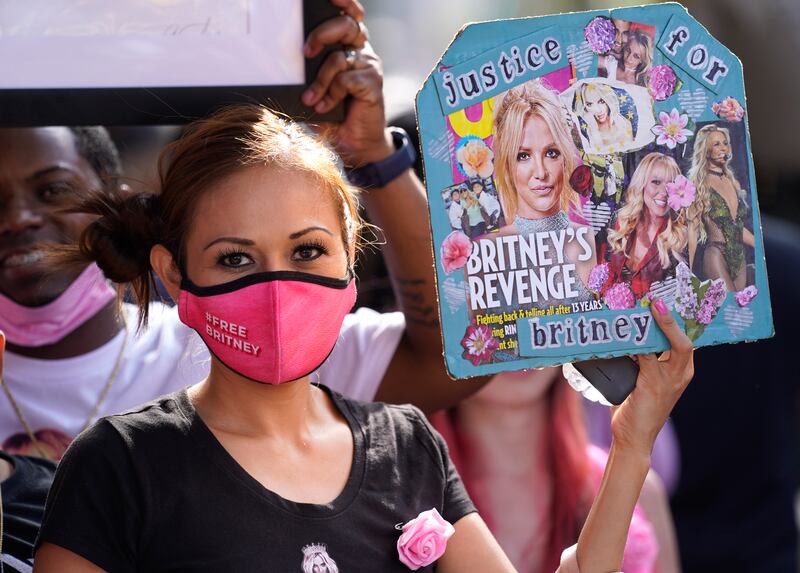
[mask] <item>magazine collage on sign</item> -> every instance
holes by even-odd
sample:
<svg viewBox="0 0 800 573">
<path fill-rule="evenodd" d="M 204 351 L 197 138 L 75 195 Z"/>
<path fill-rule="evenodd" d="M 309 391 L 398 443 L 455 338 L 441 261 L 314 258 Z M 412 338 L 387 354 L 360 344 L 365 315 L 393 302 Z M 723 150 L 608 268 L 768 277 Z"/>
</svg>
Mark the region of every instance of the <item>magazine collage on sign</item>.
<svg viewBox="0 0 800 573">
<path fill-rule="evenodd" d="M 772 336 L 773 331 L 740 61 L 675 3 L 650 6 L 470 24 L 460 31 L 418 94 L 417 109 L 430 209 L 446 363 L 455 378 L 566 363 L 576 360 L 665 350 L 668 345 L 648 309 L 653 299 L 663 300 L 697 347 Z"/>
</svg>

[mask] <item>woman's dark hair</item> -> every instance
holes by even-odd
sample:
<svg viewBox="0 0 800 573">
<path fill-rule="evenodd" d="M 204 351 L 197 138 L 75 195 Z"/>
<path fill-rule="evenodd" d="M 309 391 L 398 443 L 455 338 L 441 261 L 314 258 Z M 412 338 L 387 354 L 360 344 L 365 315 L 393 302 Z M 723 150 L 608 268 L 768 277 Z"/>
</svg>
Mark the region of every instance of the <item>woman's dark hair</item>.
<svg viewBox="0 0 800 573">
<path fill-rule="evenodd" d="M 154 245 L 161 244 L 170 252 L 179 269 L 185 268 L 185 239 L 190 227 L 197 202 L 213 185 L 242 168 L 257 165 L 269 166 L 310 176 L 331 193 L 339 205 L 343 241 L 346 247 L 357 242 L 363 223 L 358 212 L 357 189 L 349 185 L 341 173 L 336 155 L 318 138 L 308 133 L 303 127 L 260 106 L 248 104 L 230 107 L 189 125 L 181 138 L 166 147 L 159 158 L 160 192 L 131 194 L 114 186 L 93 192 L 70 211 L 98 215 L 87 227 L 76 245 L 55 246 L 48 249 L 57 266 L 84 266 L 88 262 L 96 262 L 107 278 L 124 286 L 129 284 L 140 310 L 140 327 L 146 323 L 155 275 L 150 263 L 150 251 Z"/>
</svg>

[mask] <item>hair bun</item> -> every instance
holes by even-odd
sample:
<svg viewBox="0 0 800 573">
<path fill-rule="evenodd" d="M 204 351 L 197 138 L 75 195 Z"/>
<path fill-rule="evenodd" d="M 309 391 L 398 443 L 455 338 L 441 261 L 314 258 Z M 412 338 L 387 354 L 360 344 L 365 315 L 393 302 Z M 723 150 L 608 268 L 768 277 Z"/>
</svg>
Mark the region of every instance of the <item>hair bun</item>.
<svg viewBox="0 0 800 573">
<path fill-rule="evenodd" d="M 96 213 L 100 216 L 86 228 L 81 239 L 81 251 L 96 262 L 107 278 L 117 283 L 128 283 L 151 272 L 150 253 L 152 246 L 159 242 L 162 229 L 159 200 L 157 195 L 146 193 L 128 194 L 116 193 L 110 196 L 106 194 L 93 200 L 90 212 Z"/>
</svg>

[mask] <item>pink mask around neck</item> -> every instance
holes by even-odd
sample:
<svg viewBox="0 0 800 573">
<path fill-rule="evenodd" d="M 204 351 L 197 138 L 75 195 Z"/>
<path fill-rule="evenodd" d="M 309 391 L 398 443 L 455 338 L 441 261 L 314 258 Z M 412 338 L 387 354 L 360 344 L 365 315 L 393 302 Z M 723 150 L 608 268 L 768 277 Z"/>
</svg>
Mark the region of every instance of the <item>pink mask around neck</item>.
<svg viewBox="0 0 800 573">
<path fill-rule="evenodd" d="M 19 346 L 37 347 L 55 343 L 64 338 L 94 316 L 115 297 L 116 293 L 96 264 L 92 263 L 72 282 L 66 290 L 50 303 L 36 307 L 22 306 L 0 293 L 0 327 L 8 341 Z"/>
<path fill-rule="evenodd" d="M 344 318 L 355 303 L 356 295 L 355 282 L 350 275 L 344 279 L 336 279 L 292 271 L 280 271 L 252 274 L 221 285 L 198 287 L 185 278 L 181 284 L 178 308 L 181 321 L 198 332 L 212 354 L 231 370 L 260 383 L 279 384 L 299 379 L 315 371 L 331 353 L 338 337 Z"/>
</svg>

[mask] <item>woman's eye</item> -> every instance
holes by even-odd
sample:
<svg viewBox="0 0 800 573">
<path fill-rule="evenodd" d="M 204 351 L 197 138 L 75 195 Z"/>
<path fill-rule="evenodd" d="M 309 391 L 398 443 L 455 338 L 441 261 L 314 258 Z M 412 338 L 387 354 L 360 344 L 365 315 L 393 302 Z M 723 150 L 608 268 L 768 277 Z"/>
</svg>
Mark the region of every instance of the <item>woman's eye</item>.
<svg viewBox="0 0 800 573">
<path fill-rule="evenodd" d="M 549 158 L 550 159 L 556 159 L 560 157 L 561 155 L 560 151 L 557 149 L 548 149 L 545 153 L 545 157 Z"/>
<path fill-rule="evenodd" d="M 306 245 L 300 245 L 295 249 L 293 258 L 297 261 L 305 262 L 312 261 L 327 253 L 327 250 L 321 245 L 310 244 Z"/>
<path fill-rule="evenodd" d="M 39 188 L 39 192 L 38 193 L 40 198 L 45 201 L 52 201 L 71 191 L 71 186 L 67 183 L 62 182 L 58 183 L 53 183 L 47 184 Z"/>
<path fill-rule="evenodd" d="M 657 186 L 661 185 L 662 181 L 657 179 L 655 179 L 650 182 L 654 185 Z"/>
<path fill-rule="evenodd" d="M 223 253 L 218 260 L 218 264 L 230 268 L 240 268 L 250 264 L 254 261 L 250 256 L 243 252 L 233 252 L 229 253 Z"/>
<path fill-rule="evenodd" d="M 531 155 L 527 152 L 519 152 L 517 155 L 517 161 L 525 161 L 529 159 Z"/>
</svg>

